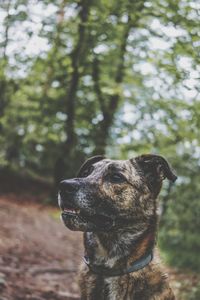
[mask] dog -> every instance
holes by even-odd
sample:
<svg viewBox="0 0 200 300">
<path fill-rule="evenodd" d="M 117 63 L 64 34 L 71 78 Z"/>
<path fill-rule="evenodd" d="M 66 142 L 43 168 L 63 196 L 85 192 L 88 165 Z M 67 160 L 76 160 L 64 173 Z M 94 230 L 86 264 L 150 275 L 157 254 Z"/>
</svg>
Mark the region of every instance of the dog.
<svg viewBox="0 0 200 300">
<path fill-rule="evenodd" d="M 175 297 L 169 285 L 166 274 L 162 271 L 155 248 L 158 218 L 157 207 L 157 197 L 161 189 L 162 181 L 166 178 L 174 183 L 177 178 L 167 161 L 159 155 L 145 154 L 129 160 L 111 160 L 101 156 L 96 156 L 87 160 L 80 169 L 76 178 L 62 181 L 59 188 L 59 205 L 62 211 L 61 216 L 64 223 L 70 230 L 84 231 L 84 243 L 85 249 L 84 262 L 80 271 L 79 282 L 82 300 L 152 300 L 174 300 Z"/>
</svg>

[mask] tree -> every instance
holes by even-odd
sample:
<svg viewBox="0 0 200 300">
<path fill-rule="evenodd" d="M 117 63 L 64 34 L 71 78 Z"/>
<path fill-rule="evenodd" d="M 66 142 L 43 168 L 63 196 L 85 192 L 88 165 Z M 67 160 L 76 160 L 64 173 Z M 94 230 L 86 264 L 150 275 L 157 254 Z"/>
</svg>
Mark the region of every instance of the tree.
<svg viewBox="0 0 200 300">
<path fill-rule="evenodd" d="M 95 1 L 88 0 L 74 1 L 39 1 L 35 3 L 24 1 L 12 0 L 1 4 L 3 29 L 1 35 L 2 51 L 0 55 L 0 80 L 1 102 L 0 106 L 1 128 L 0 164 L 14 169 L 23 170 L 34 176 L 42 176 L 50 180 L 54 179 L 56 186 L 62 178 L 75 176 L 77 170 L 85 158 L 94 154 L 103 154 L 118 158 L 127 158 L 146 152 L 159 153 L 167 157 L 176 170 L 180 178 L 176 187 L 166 185 L 161 199 L 164 213 L 162 224 L 161 245 L 169 244 L 174 254 L 178 246 L 177 240 L 184 246 L 184 223 L 187 218 L 187 237 L 191 232 L 192 239 L 186 248 L 190 251 L 193 244 L 195 249 L 199 246 L 196 241 L 198 224 L 190 227 L 192 216 L 198 207 L 198 191 L 197 176 L 199 169 L 199 110 L 199 26 L 198 5 L 193 0 L 167 0 L 150 2 L 145 0 Z M 184 215 L 179 213 L 189 206 L 189 213 Z M 185 193 L 179 204 L 175 207 L 181 193 Z M 186 256 L 183 250 L 182 263 L 186 264 Z M 186 204 L 189 196 L 192 200 L 190 205 Z M 194 261 L 189 263 L 194 266 Z"/>
</svg>

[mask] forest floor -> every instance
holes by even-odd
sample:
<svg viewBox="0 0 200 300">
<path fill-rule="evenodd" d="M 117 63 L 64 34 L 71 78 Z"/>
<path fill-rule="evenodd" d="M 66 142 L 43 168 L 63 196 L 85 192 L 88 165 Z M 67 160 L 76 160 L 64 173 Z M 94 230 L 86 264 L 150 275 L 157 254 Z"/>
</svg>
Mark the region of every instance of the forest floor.
<svg viewBox="0 0 200 300">
<path fill-rule="evenodd" d="M 27 197 L 23 198 L 12 195 L 0 197 L 0 220 L 1 224 L 0 229 L 0 300 L 40 300 L 44 299 L 55 300 L 62 300 L 79 299 L 79 295 L 77 283 L 77 270 L 82 258 L 83 251 L 82 242 L 82 234 L 78 232 L 72 232 L 65 228 L 59 219 L 59 210 L 33 201 Z M 167 270 L 178 300 L 189 299 L 187 296 L 197 285 L 200 278 L 198 274 L 180 271 L 176 269 L 167 267 Z"/>
</svg>

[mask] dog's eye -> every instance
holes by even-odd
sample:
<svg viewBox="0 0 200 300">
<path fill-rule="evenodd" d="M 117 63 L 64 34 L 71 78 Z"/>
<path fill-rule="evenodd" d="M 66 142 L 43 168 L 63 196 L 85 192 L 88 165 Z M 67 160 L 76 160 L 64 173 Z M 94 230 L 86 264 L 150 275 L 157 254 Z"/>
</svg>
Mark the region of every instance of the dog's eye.
<svg viewBox="0 0 200 300">
<path fill-rule="evenodd" d="M 115 174 L 111 174 L 110 177 L 110 181 L 113 183 L 122 183 L 126 181 L 126 179 L 122 174 L 118 173 L 113 173 Z"/>
</svg>

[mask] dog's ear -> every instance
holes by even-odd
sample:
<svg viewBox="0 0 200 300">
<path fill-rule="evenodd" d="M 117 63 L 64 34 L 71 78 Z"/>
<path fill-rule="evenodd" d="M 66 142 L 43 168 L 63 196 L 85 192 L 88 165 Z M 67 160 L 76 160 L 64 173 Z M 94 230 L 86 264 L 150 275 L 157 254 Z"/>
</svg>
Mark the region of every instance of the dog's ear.
<svg viewBox="0 0 200 300">
<path fill-rule="evenodd" d="M 174 183 L 177 178 L 177 176 L 173 173 L 172 169 L 166 160 L 162 156 L 150 154 L 145 154 L 134 158 L 137 163 L 137 164 L 142 171 L 147 180 L 147 185 L 148 183 L 149 187 L 155 194 L 157 196 L 160 191 L 162 185 L 162 181 L 166 178 Z"/>
<path fill-rule="evenodd" d="M 92 164 L 93 164 L 101 160 L 105 159 L 105 157 L 100 155 L 96 155 L 98 156 L 94 156 L 85 161 L 79 170 L 77 174 L 77 176 L 78 178 L 83 177 L 85 177 L 89 175 L 92 171 Z"/>
</svg>

